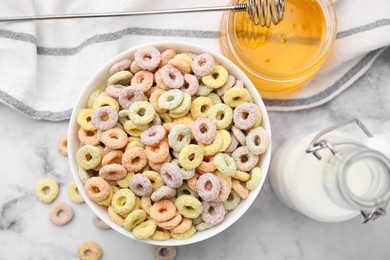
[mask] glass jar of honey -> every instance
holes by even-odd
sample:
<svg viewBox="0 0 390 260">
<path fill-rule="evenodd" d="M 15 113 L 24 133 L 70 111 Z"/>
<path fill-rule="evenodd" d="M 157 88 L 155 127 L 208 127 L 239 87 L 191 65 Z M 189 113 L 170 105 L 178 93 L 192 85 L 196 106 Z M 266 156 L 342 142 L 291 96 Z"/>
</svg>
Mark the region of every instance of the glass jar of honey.
<svg viewBox="0 0 390 260">
<path fill-rule="evenodd" d="M 296 90 L 309 81 L 320 69 L 331 51 L 336 35 L 337 24 L 335 10 L 331 0 L 285 0 L 285 8 L 284 19 L 277 25 L 273 25 L 269 28 L 253 25 L 246 12 L 227 12 L 222 17 L 220 41 L 222 52 L 245 72 L 252 81 L 258 90 L 269 92 L 283 92 Z M 230 4 L 241 4 L 247 2 L 244 0 L 233 0 Z"/>
</svg>

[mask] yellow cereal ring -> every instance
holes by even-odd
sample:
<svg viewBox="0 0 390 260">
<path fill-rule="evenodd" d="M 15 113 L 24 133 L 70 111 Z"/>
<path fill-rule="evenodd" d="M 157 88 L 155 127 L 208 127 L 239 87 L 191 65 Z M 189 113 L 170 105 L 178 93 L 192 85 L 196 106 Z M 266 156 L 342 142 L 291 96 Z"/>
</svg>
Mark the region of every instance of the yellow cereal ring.
<svg viewBox="0 0 390 260">
<path fill-rule="evenodd" d="M 238 180 L 246 182 L 247 181 L 250 179 L 250 175 L 246 172 L 240 171 L 236 171 L 236 173 L 231 177 L 237 179 L 238 179 Z"/>
<path fill-rule="evenodd" d="M 208 113 L 211 108 L 213 105 L 213 103 L 211 99 L 206 97 L 197 97 L 197 98 L 193 100 L 190 111 L 192 117 L 195 119 L 202 118 L 200 117 L 206 118 L 208 117 Z"/>
<path fill-rule="evenodd" d="M 88 108 L 92 108 L 93 106 L 93 104 L 96 99 L 99 95 L 99 94 L 103 92 L 103 90 L 102 89 L 98 89 L 94 91 L 93 91 L 88 98 L 87 102 L 87 106 Z"/>
<path fill-rule="evenodd" d="M 232 185 L 232 177 L 230 176 L 228 176 L 217 170 L 214 174 L 219 177 L 224 178 L 228 183 L 231 189 Z"/>
<path fill-rule="evenodd" d="M 152 206 L 151 196 L 150 198 L 150 196 L 145 196 L 141 197 L 141 207 L 146 213 L 150 215 L 150 210 Z"/>
<path fill-rule="evenodd" d="M 178 210 L 184 217 L 189 218 L 195 218 L 199 216 L 203 211 L 203 206 L 201 202 L 196 198 L 192 196 L 188 195 L 182 195 L 175 200 L 175 204 Z"/>
<path fill-rule="evenodd" d="M 171 111 L 168 113 L 170 117 L 174 119 L 184 117 L 188 112 L 189 111 L 184 111 L 181 113 L 175 113 Z"/>
<path fill-rule="evenodd" d="M 97 98 L 93 104 L 93 109 L 94 109 L 105 106 L 110 106 L 114 108 L 117 113 L 119 110 L 119 105 L 118 101 L 111 97 L 108 96 L 105 96 Z"/>
<path fill-rule="evenodd" d="M 100 149 L 96 146 L 90 145 L 86 145 L 84 146 L 83 146 L 77 151 L 76 156 L 76 160 L 79 166 L 85 170 L 93 169 L 99 165 L 101 161 L 102 157 L 102 153 Z"/>
<path fill-rule="evenodd" d="M 127 188 L 129 187 L 129 183 L 131 179 L 134 175 L 134 172 L 128 172 L 124 179 L 118 180 L 116 181 L 117 185 L 122 188 Z"/>
<path fill-rule="evenodd" d="M 182 150 L 179 155 L 179 162 L 182 167 L 187 170 L 191 170 L 196 168 L 197 167 L 202 163 L 204 155 L 204 153 L 200 146 L 192 144 L 185 146 Z M 190 158 L 193 157 L 192 159 Z"/>
<path fill-rule="evenodd" d="M 114 195 L 111 203 L 113 208 L 115 212 L 123 216 L 127 215 L 134 207 L 134 206 L 136 202 L 136 197 L 134 193 L 129 189 L 119 189 Z"/>
<path fill-rule="evenodd" d="M 58 184 L 53 180 L 48 178 L 39 181 L 36 187 L 36 195 L 38 199 L 45 203 L 50 203 L 58 196 L 59 190 Z M 49 192 L 45 192 L 45 190 L 47 191 Z"/>
<path fill-rule="evenodd" d="M 173 121 L 172 117 L 167 113 L 161 113 L 159 114 L 161 121 L 162 119 L 163 123 L 169 123 Z"/>
<path fill-rule="evenodd" d="M 139 137 L 135 137 L 131 136 L 133 137 L 129 137 L 129 140 L 127 145 L 125 149 L 126 150 L 132 147 L 139 147 L 144 148 L 145 146 L 141 141 Z"/>
<path fill-rule="evenodd" d="M 251 98 L 250 94 L 247 89 L 239 87 L 232 87 L 234 88 L 230 88 L 222 97 L 225 104 L 233 108 L 235 108 L 239 105 L 246 102 L 252 102 L 252 98 Z"/>
<path fill-rule="evenodd" d="M 138 225 L 133 229 L 133 234 L 135 238 L 140 239 L 147 239 L 153 235 L 155 231 L 157 226 L 155 220 L 151 219 L 148 220 Z"/>
<path fill-rule="evenodd" d="M 144 171 L 143 174 L 144 175 L 151 181 L 152 186 L 152 190 L 155 191 L 159 188 L 163 186 L 164 184 L 164 182 L 159 173 L 158 173 L 154 171 Z"/>
<path fill-rule="evenodd" d="M 257 188 L 262 178 L 262 172 L 260 168 L 258 167 L 256 167 L 252 169 L 250 175 L 250 181 L 249 179 L 246 183 L 246 186 L 248 190 L 253 190 Z"/>
<path fill-rule="evenodd" d="M 87 241 L 89 242 L 84 242 L 78 246 L 78 255 L 80 260 L 100 260 L 102 255 L 103 254 L 102 249 L 98 244 L 92 241 Z"/>
<path fill-rule="evenodd" d="M 174 56 L 174 58 L 177 58 L 183 60 L 189 64 L 191 67 L 192 63 L 192 59 L 187 55 L 183 53 L 181 53 Z"/>
<path fill-rule="evenodd" d="M 202 148 L 204 152 L 204 156 L 207 156 L 214 155 L 220 151 L 222 147 L 223 143 L 223 139 L 222 134 L 218 131 L 217 130 L 215 137 L 215 138 L 211 144 L 207 145 L 202 143 L 198 143 L 198 145 Z"/>
<path fill-rule="evenodd" d="M 109 193 L 108 197 L 100 201 L 94 201 L 98 204 L 102 206 L 109 207 L 111 204 L 112 198 L 115 192 L 114 190 L 114 186 L 110 186 Z"/>
<path fill-rule="evenodd" d="M 141 199 L 138 197 L 136 197 L 136 201 L 134 206 L 131 212 L 135 210 L 141 209 Z"/>
<path fill-rule="evenodd" d="M 93 112 L 93 109 L 81 109 L 77 117 L 77 122 L 84 130 L 88 131 L 92 131 L 96 130 L 91 121 L 92 116 Z"/>
<path fill-rule="evenodd" d="M 260 109 L 258 105 L 255 105 L 258 113 L 258 115 L 257 119 L 254 124 L 250 129 L 256 128 L 259 127 L 262 121 L 262 114 Z"/>
<path fill-rule="evenodd" d="M 135 129 L 143 131 L 149 128 L 149 124 L 141 125 L 136 124 L 132 121 L 131 120 L 127 120 L 123 126 L 124 130 L 127 132 L 129 130 L 133 130 Z"/>
<path fill-rule="evenodd" d="M 141 224 L 145 220 L 147 215 L 145 211 L 140 209 L 137 209 L 133 211 L 125 218 L 124 227 L 125 229 L 129 231 L 133 230 L 137 225 Z"/>
<path fill-rule="evenodd" d="M 231 136 L 228 131 L 223 129 L 224 130 L 218 130 L 219 133 L 220 131 L 222 138 L 222 146 L 220 150 L 220 152 L 224 152 L 228 147 L 231 143 L 232 141 Z"/>
<path fill-rule="evenodd" d="M 215 89 L 222 87 L 226 82 L 228 78 L 228 73 L 226 69 L 223 66 L 219 65 L 215 65 L 214 69 L 207 75 L 202 77 L 202 81 L 207 87 Z"/>
<path fill-rule="evenodd" d="M 122 227 L 124 226 L 125 218 L 122 217 L 122 216 L 115 212 L 113 208 L 112 207 L 108 207 L 108 213 L 109 217 L 113 222 Z"/>
<path fill-rule="evenodd" d="M 126 85 L 130 84 L 133 74 L 130 72 L 126 70 L 122 70 L 124 71 L 119 71 L 109 77 L 106 83 L 108 86 L 113 85 Z"/>
<path fill-rule="evenodd" d="M 72 202 L 79 203 L 83 203 L 84 201 L 83 197 L 82 197 L 78 191 L 78 189 L 74 181 L 73 181 L 69 184 L 68 189 L 68 194 L 69 198 Z"/>
<path fill-rule="evenodd" d="M 171 232 L 171 236 L 176 239 L 179 240 L 184 240 L 189 238 L 196 233 L 196 229 L 195 226 L 191 226 L 191 228 L 185 232 L 180 234 L 175 233 Z"/>
<path fill-rule="evenodd" d="M 170 239 L 171 237 L 170 231 L 162 229 L 158 227 L 157 227 L 155 232 L 150 238 L 150 239 L 160 241 L 165 241 Z"/>
</svg>

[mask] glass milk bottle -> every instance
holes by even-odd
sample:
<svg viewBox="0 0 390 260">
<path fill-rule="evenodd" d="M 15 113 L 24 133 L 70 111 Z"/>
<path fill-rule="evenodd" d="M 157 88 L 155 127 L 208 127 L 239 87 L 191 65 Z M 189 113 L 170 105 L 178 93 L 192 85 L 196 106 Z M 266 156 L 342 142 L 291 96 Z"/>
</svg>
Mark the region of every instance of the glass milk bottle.
<svg viewBox="0 0 390 260">
<path fill-rule="evenodd" d="M 364 223 L 385 214 L 385 209 L 390 198 L 390 159 L 384 154 L 365 145 L 350 134 L 336 129 L 347 124 L 355 122 L 362 129 L 369 139 L 374 139 L 372 135 L 358 119 L 351 119 L 340 123 L 323 131 L 292 139 L 282 145 L 273 156 L 270 169 L 270 179 L 273 190 L 279 199 L 288 206 L 315 220 L 326 222 L 341 222 L 362 214 Z"/>
</svg>

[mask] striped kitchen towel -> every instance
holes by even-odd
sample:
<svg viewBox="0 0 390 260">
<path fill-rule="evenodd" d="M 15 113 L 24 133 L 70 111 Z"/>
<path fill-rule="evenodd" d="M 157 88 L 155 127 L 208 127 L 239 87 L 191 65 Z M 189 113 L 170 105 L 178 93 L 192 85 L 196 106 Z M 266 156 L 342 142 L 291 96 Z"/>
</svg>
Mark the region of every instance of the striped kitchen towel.
<svg viewBox="0 0 390 260">
<path fill-rule="evenodd" d="M 168 15 L 90 19 L 0 23 L 0 101 L 34 118 L 54 121 L 68 119 L 74 102 L 90 76 L 109 59 L 122 51 L 139 44 L 159 40 L 176 40 L 189 41 L 220 51 L 219 42 L 219 23 L 223 13 L 196 13 Z M 309 108 L 323 104 L 339 94 L 360 77 L 371 65 L 384 48 L 390 44 L 390 0 L 339 0 L 336 4 L 339 31 L 333 52 L 321 72 L 303 89 L 287 96 L 279 95 L 275 97 L 265 94 L 261 94 L 269 110 L 288 111 Z M 47 14 L 114 12 L 132 10 L 162 9 L 217 5 L 227 5 L 229 1 L 224 0 L 168 1 L 138 0 L 118 0 L 114 1 L 98 0 L 71 1 L 65 0 L 48 1 L 43 0 L 6 0 L 0 2 L 0 16 L 13 16 Z"/>
</svg>

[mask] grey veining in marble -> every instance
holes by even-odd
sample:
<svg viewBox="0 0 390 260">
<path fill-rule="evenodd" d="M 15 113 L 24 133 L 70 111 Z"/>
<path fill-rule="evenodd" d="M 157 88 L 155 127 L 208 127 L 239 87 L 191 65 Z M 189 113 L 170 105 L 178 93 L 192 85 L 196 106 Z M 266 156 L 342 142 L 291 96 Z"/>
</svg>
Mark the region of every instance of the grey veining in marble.
<svg viewBox="0 0 390 260">
<path fill-rule="evenodd" d="M 59 154 L 55 148 L 59 136 L 67 130 L 67 122 L 49 122 L 32 120 L 0 104 L 0 161 L 1 165 L 0 198 L 0 259 L 77 259 L 77 247 L 82 241 L 93 240 L 99 243 L 104 249 L 104 259 L 152 259 L 152 250 L 148 245 L 130 240 L 111 230 L 104 231 L 96 228 L 92 223 L 92 213 L 85 204 L 72 204 L 67 197 L 67 185 L 72 181 L 67 159 Z M 390 216 L 366 225 L 361 224 L 359 218 L 336 224 L 327 224 L 314 221 L 284 206 L 274 195 L 267 181 L 257 199 L 245 215 L 227 230 L 215 237 L 199 243 L 178 248 L 177 259 L 389 259 Z M 310 110 L 286 113 L 278 112 L 270 113 L 273 135 L 274 149 L 291 137 L 321 129 L 345 118 L 357 116 L 375 133 L 379 133 L 385 129 L 390 130 L 390 48 L 380 56 L 369 71 L 350 88 L 328 104 Z M 74 221 L 63 227 L 57 227 L 47 220 L 49 207 L 35 199 L 35 187 L 38 181 L 45 177 L 51 177 L 57 180 L 61 187 L 58 200 L 70 203 L 75 211 Z"/>
</svg>

